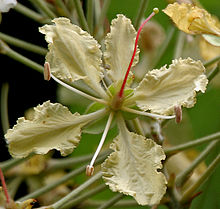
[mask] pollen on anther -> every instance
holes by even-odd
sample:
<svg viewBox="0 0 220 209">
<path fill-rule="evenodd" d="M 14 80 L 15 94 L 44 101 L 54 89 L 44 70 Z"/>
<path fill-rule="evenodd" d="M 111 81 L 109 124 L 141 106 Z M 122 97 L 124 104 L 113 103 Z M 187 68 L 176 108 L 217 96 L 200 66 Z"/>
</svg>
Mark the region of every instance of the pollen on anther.
<svg viewBox="0 0 220 209">
<path fill-rule="evenodd" d="M 49 81 L 51 77 L 50 66 L 51 65 L 47 62 L 45 62 L 44 67 L 44 80 L 45 80 Z"/>
<path fill-rule="evenodd" d="M 175 106 L 174 109 L 175 114 L 176 118 L 175 116 L 176 120 L 176 123 L 180 123 L 182 120 L 182 110 L 181 106 Z"/>
<path fill-rule="evenodd" d="M 88 176 L 92 176 L 94 171 L 94 166 L 87 165 L 86 170 L 86 175 Z"/>
</svg>

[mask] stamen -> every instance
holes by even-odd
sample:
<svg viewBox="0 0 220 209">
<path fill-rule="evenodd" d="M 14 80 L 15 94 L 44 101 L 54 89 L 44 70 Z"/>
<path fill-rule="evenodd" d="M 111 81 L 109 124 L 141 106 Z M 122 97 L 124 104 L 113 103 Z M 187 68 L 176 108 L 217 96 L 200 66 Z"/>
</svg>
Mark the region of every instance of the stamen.
<svg viewBox="0 0 220 209">
<path fill-rule="evenodd" d="M 46 62 L 44 66 L 44 79 L 49 81 L 50 79 L 51 78 L 52 78 L 58 83 L 68 89 L 90 100 L 103 104 L 107 105 L 107 102 L 105 100 L 94 97 L 79 90 L 65 83 L 59 79 L 54 76 L 51 72 L 50 70 L 50 66 L 48 62 Z"/>
<path fill-rule="evenodd" d="M 153 16 L 159 12 L 158 8 L 154 8 L 152 13 L 150 15 L 141 25 L 138 30 L 136 37 L 134 49 L 131 60 L 130 61 L 128 68 L 126 72 L 125 77 L 122 84 L 121 88 L 119 92 L 119 97 L 123 98 L 121 97 L 123 97 L 123 93 L 126 83 L 128 77 L 132 64 L 133 63 L 137 48 L 139 38 L 141 30 L 142 30 L 144 26 Z"/>
<path fill-rule="evenodd" d="M 113 121 L 114 112 L 111 112 L 109 116 L 108 120 L 106 124 L 106 126 L 101 139 L 96 151 L 89 165 L 87 166 L 86 171 L 86 175 L 90 176 L 92 175 L 94 170 L 94 166 L 93 166 L 96 159 L 99 153 L 100 152 L 106 138 L 108 132 L 111 125 L 112 119 Z"/>
<path fill-rule="evenodd" d="M 44 80 L 45 80 L 49 81 L 51 77 L 50 74 L 51 76 L 50 65 L 48 62 L 45 62 L 44 67 Z"/>
<path fill-rule="evenodd" d="M 182 110 L 181 106 L 176 106 L 175 105 L 174 110 L 176 117 L 176 123 L 180 123 L 182 120 Z"/>
<path fill-rule="evenodd" d="M 170 116 L 166 116 L 152 113 L 140 111 L 125 107 L 122 107 L 122 110 L 128 112 L 136 114 L 150 117 L 156 119 L 171 119 L 175 118 L 175 115 Z"/>
<path fill-rule="evenodd" d="M 10 202 L 10 195 L 9 195 L 5 181 L 4 175 L 1 168 L 0 169 L 0 178 L 1 180 L 4 193 L 5 193 L 6 201 L 9 205 Z"/>
</svg>

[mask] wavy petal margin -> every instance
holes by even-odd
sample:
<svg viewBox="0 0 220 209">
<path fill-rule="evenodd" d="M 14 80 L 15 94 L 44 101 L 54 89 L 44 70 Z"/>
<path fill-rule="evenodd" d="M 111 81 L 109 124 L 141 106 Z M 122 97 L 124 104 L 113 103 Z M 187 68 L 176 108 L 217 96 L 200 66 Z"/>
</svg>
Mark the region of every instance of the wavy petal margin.
<svg viewBox="0 0 220 209">
<path fill-rule="evenodd" d="M 153 70 L 147 73 L 145 77 L 134 91 L 134 95 L 131 99 L 135 102 L 139 108 L 145 111 L 149 110 L 154 113 L 163 114 L 174 114 L 174 106 L 183 106 L 188 108 L 193 107 L 196 102 L 195 96 L 197 91 L 205 92 L 208 81 L 207 77 L 204 73 L 205 69 L 201 61 L 195 61 L 190 58 L 184 59 L 179 59 L 173 60 L 172 64 L 167 69 L 166 66 L 159 69 Z"/>
<path fill-rule="evenodd" d="M 89 34 L 76 25 L 71 24 L 69 19 L 60 17 L 62 18 L 56 18 L 52 21 L 56 24 L 54 25 L 46 25 L 38 29 L 40 32 L 46 35 L 46 40 L 49 44 L 49 51 L 46 57 L 46 61 L 50 63 L 51 71 L 57 77 L 68 82 L 73 82 L 81 79 L 93 89 L 98 93 L 102 95 L 106 94 L 99 83 L 103 76 L 103 69 L 101 66 L 102 62 L 101 58 L 102 54 L 99 43 Z"/>
<path fill-rule="evenodd" d="M 218 36 L 220 36 L 220 24 L 217 18 L 213 17 L 205 10 L 191 4 L 181 3 L 183 4 L 175 3 L 174 4 L 170 4 L 162 11 L 170 17 L 179 29 L 187 33 L 192 34 L 210 34 Z"/>
<path fill-rule="evenodd" d="M 106 50 L 104 54 L 104 59 L 106 64 L 109 65 L 110 69 L 108 72 L 109 77 L 111 78 L 113 82 L 119 82 L 123 80 L 127 69 L 131 59 L 134 49 L 135 40 L 136 36 L 136 31 L 131 23 L 130 19 L 126 18 L 124 15 L 120 14 L 116 17 L 118 18 L 113 19 L 111 24 L 110 33 L 108 33 L 105 40 Z M 139 59 L 139 50 L 137 50 L 134 61 L 132 66 L 136 65 Z"/>
<path fill-rule="evenodd" d="M 110 189 L 115 192 L 120 192 L 124 194 L 133 196 L 137 202 L 141 205 L 149 205 L 158 204 L 162 198 L 166 191 L 166 181 L 165 176 L 161 173 L 156 170 L 162 168 L 161 160 L 165 160 L 165 155 L 163 150 L 161 146 L 156 144 L 154 141 L 128 131 L 124 125 L 118 125 L 121 126 L 119 134 L 111 145 L 110 148 L 114 150 L 102 165 L 103 178 L 107 185 L 109 185 Z"/>
<path fill-rule="evenodd" d="M 80 116 L 78 113 L 73 114 L 65 107 L 60 104 L 56 103 L 51 103 L 48 101 L 37 106 L 34 110 L 33 120 L 28 120 L 23 117 L 18 119 L 17 124 L 12 128 L 14 129 L 9 129 L 5 136 L 9 145 L 9 151 L 12 156 L 16 158 L 20 158 L 25 157 L 32 152 L 39 154 L 45 154 L 49 151 L 53 149 L 60 151 L 62 155 L 69 155 L 78 144 L 80 140 L 81 134 L 81 127 L 85 125 L 87 122 L 81 123 L 77 121 Z"/>
</svg>

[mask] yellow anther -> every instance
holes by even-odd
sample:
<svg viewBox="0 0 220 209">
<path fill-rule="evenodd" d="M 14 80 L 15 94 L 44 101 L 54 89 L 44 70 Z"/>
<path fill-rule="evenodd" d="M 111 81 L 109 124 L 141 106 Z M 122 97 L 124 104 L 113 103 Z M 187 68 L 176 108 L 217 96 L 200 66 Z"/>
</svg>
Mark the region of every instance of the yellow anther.
<svg viewBox="0 0 220 209">
<path fill-rule="evenodd" d="M 153 11 L 155 14 L 159 13 L 159 9 L 158 8 L 154 8 Z"/>
</svg>

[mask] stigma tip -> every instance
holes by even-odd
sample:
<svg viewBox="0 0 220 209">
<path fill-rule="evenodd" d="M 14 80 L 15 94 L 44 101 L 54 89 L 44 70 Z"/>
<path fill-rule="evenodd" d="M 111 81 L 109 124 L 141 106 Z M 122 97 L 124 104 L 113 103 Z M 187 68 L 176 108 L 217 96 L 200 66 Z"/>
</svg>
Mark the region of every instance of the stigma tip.
<svg viewBox="0 0 220 209">
<path fill-rule="evenodd" d="M 159 13 L 159 9 L 158 8 L 154 8 L 153 11 L 155 14 Z"/>
</svg>

